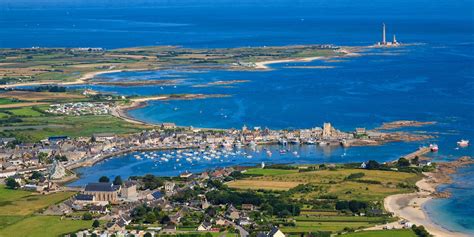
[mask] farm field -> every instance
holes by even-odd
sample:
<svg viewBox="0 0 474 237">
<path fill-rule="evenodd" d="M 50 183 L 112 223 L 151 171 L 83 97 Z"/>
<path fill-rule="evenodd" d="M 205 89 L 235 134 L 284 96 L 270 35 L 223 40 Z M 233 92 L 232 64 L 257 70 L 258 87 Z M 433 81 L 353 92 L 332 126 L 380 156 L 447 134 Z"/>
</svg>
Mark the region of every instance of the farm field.
<svg viewBox="0 0 474 237">
<path fill-rule="evenodd" d="M 73 195 L 73 192 L 61 192 L 45 195 L 37 195 L 27 191 L 17 190 L 10 190 L 0 186 L 0 219 L 2 215 L 3 216 L 23 216 L 32 214 L 38 210 L 48 207 L 48 206 L 66 199 Z"/>
<path fill-rule="evenodd" d="M 398 193 L 413 192 L 415 182 L 421 178 L 421 174 L 394 171 L 358 169 L 351 166 L 340 165 L 335 167 L 312 170 L 302 170 L 297 167 L 293 169 L 252 168 L 245 172 L 248 176 L 225 183 L 229 188 L 242 191 L 251 190 L 262 193 L 273 192 L 277 195 L 282 195 L 286 197 L 293 203 L 300 203 L 300 210 L 299 215 L 273 219 L 273 223 L 279 223 L 282 231 L 291 235 L 318 231 L 323 232 L 340 233 L 363 229 L 376 225 L 396 221 L 396 219 L 384 214 L 381 210 L 375 215 L 369 214 L 370 210 L 383 209 L 380 205 L 386 196 Z M 359 211 L 350 211 L 345 208 L 335 209 L 340 202 L 344 203 L 366 203 L 370 208 L 365 208 L 359 216 Z M 412 230 L 399 232 L 411 237 Z M 369 236 L 379 234 L 370 231 Z"/>
<path fill-rule="evenodd" d="M 40 216 L 36 214 L 38 212 L 51 205 L 62 201 L 72 196 L 74 192 L 61 192 L 45 195 L 34 194 L 28 191 L 7 189 L 3 186 L 0 186 L 0 237 L 12 236 L 11 233 L 15 233 L 15 236 L 56 236 L 90 226 L 91 221 L 82 221 L 62 220 L 56 216 Z"/>
<path fill-rule="evenodd" d="M 411 173 L 397 172 L 395 176 L 393 171 L 351 169 L 339 168 L 335 170 L 323 170 L 304 172 L 299 172 L 296 170 L 280 170 L 280 172 L 269 169 L 269 170 L 255 168 L 248 174 L 260 174 L 264 176 L 251 177 L 234 181 L 227 183 L 228 187 L 239 189 L 256 189 L 279 190 L 288 190 L 295 187 L 300 184 L 310 184 L 314 186 L 314 190 L 303 194 L 299 193 L 294 194 L 294 198 L 317 198 L 322 195 L 332 195 L 344 200 L 356 199 L 367 200 L 377 200 L 381 201 L 386 196 L 399 193 L 410 192 L 411 188 L 400 188 L 404 185 L 413 185 L 421 177 L 417 174 Z M 346 178 L 353 173 L 363 173 L 363 177 L 351 181 Z"/>
</svg>

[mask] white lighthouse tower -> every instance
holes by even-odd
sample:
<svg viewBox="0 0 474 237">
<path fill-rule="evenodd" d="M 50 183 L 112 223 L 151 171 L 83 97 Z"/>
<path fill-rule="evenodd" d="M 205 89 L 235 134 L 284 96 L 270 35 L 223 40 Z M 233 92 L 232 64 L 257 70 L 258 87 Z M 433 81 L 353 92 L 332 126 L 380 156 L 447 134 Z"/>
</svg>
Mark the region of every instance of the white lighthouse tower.
<svg viewBox="0 0 474 237">
<path fill-rule="evenodd" d="M 386 41 L 386 27 L 384 22 L 383 24 L 382 39 L 382 45 L 386 45 L 387 44 Z"/>
</svg>

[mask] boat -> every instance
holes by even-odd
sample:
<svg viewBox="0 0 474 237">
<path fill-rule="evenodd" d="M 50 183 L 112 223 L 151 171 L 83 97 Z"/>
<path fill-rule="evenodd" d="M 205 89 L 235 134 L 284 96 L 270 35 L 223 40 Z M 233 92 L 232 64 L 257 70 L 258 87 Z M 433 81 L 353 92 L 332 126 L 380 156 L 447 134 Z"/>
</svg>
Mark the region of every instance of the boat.
<svg viewBox="0 0 474 237">
<path fill-rule="evenodd" d="M 437 144 L 430 144 L 430 146 L 429 147 L 432 152 L 436 152 L 440 149 L 439 148 Z"/>
<path fill-rule="evenodd" d="M 459 141 L 458 140 L 457 145 L 460 147 L 465 147 L 469 146 L 469 140 L 465 140 L 463 139 Z"/>
</svg>

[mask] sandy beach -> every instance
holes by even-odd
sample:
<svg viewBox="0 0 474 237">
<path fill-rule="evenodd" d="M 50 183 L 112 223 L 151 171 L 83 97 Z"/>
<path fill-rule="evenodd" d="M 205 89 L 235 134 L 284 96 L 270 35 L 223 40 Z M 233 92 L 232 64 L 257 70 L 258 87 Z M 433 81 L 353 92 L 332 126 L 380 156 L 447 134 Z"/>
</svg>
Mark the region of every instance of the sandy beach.
<svg viewBox="0 0 474 237">
<path fill-rule="evenodd" d="M 466 234 L 451 231 L 433 222 L 429 217 L 423 207 L 428 201 L 434 198 L 445 197 L 450 195 L 446 193 L 439 193 L 436 191 L 436 187 L 441 184 L 451 182 L 449 175 L 454 173 L 456 169 L 468 164 L 472 164 L 472 160 L 464 156 L 457 161 L 442 163 L 438 167 L 437 171 L 429 173 L 423 173 L 425 177 L 415 184 L 419 188 L 418 192 L 406 194 L 400 194 L 389 196 L 384 199 L 384 207 L 395 216 L 408 221 L 416 225 L 423 225 L 433 236 L 442 237 L 456 237 L 469 236 Z M 372 229 L 381 229 L 385 226 L 392 228 L 401 228 L 401 225 L 397 222 L 371 228 Z"/>
<path fill-rule="evenodd" d="M 293 62 L 310 62 L 316 60 L 320 60 L 324 58 L 325 57 L 310 57 L 306 58 L 289 59 L 283 60 L 274 60 L 258 62 L 255 63 L 255 69 L 259 69 L 266 70 L 271 69 L 268 65 L 280 63 Z"/>
</svg>

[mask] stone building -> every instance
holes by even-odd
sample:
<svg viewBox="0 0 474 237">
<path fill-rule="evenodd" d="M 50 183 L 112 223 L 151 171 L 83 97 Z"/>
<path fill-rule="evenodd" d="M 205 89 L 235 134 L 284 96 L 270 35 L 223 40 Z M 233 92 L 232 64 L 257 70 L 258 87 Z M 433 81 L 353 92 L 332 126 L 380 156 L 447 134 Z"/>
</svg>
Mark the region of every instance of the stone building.
<svg viewBox="0 0 474 237">
<path fill-rule="evenodd" d="M 121 189 L 120 185 L 114 185 L 111 183 L 88 183 L 85 188 L 83 194 L 89 195 L 93 195 L 96 201 L 103 202 L 101 201 L 108 202 L 116 202 L 118 198 L 118 195 Z"/>
<path fill-rule="evenodd" d="M 137 186 L 135 181 L 126 181 L 123 185 L 121 189 L 120 194 L 121 198 L 132 201 L 134 201 L 138 200 Z"/>
</svg>

